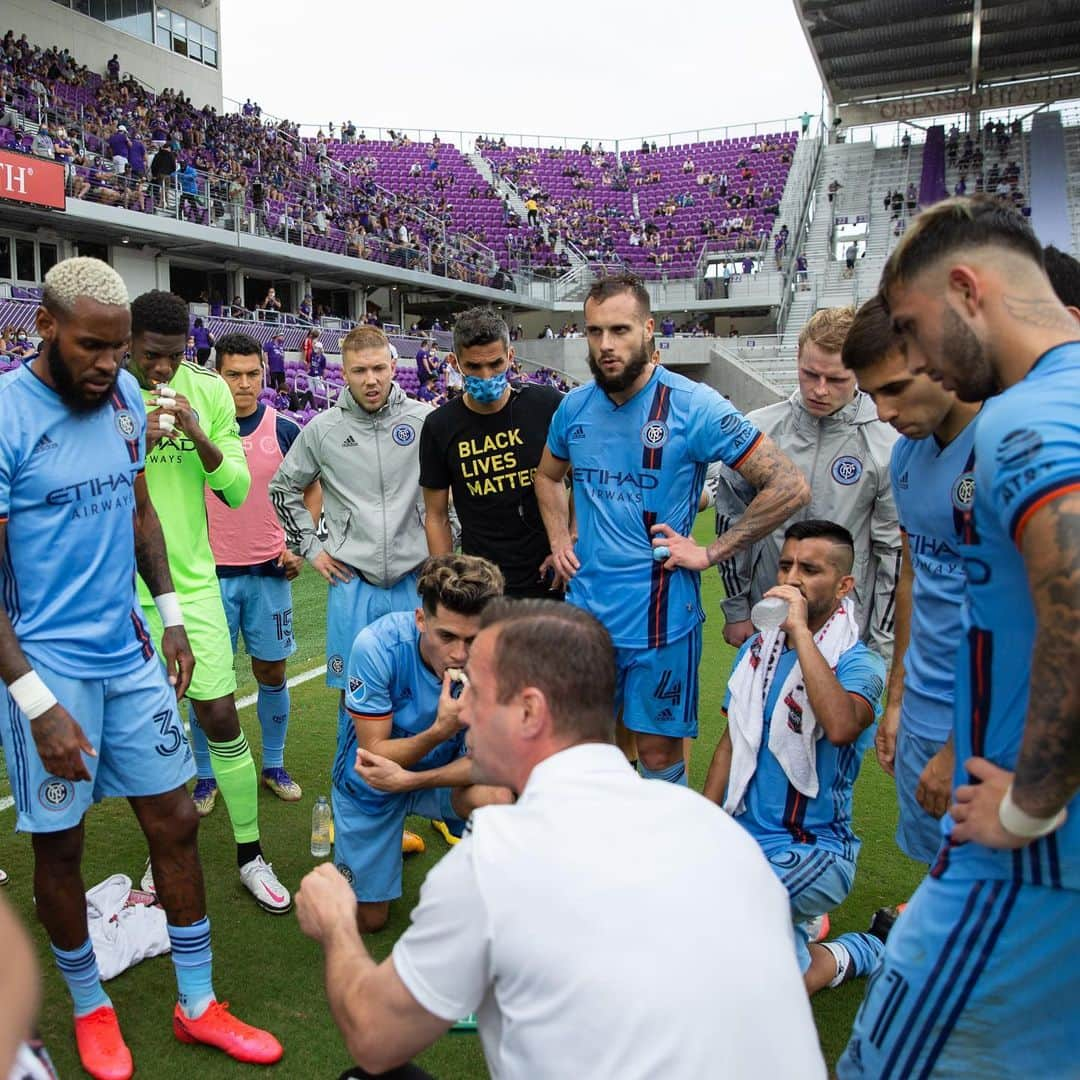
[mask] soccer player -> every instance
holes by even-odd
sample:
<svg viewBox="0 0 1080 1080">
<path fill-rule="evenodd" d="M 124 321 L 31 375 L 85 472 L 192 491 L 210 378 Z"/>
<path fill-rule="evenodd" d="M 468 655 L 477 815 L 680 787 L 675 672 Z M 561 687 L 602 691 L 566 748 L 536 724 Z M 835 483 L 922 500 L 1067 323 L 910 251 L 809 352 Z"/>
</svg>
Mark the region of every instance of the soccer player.
<svg viewBox="0 0 1080 1080">
<path fill-rule="evenodd" d="M 800 333 L 797 359 L 799 387 L 788 400 L 748 413 L 747 419 L 771 438 L 797 464 L 810 485 L 813 500 L 801 516 L 837 522 L 850 531 L 856 542 L 854 603 L 864 640 L 890 663 L 893 647 L 894 595 L 901 554 L 899 529 L 889 479 L 889 460 L 896 433 L 878 420 L 872 401 L 858 389 L 854 375 L 843 367 L 840 351 L 855 314 L 851 307 L 817 310 Z M 725 641 L 736 647 L 755 631 L 749 617 L 750 609 L 774 583 L 784 530 L 778 529 L 719 566 L 727 597 L 722 601 Z M 709 491 L 715 501 L 718 533 L 737 521 L 754 490 L 721 462 L 709 469 Z"/>
<path fill-rule="evenodd" d="M 845 367 L 856 374 L 860 389 L 874 400 L 879 417 L 902 435 L 893 448 L 889 473 L 900 523 L 903 555 L 895 606 L 895 652 L 889 676 L 887 705 L 874 741 L 881 768 L 895 778 L 899 810 L 896 843 L 909 858 L 931 864 L 941 844 L 940 820 L 949 805 L 954 765 L 952 730 L 955 648 L 963 633 L 964 566 L 959 551 L 963 516 L 972 506 L 976 404 L 963 402 L 925 374 L 912 374 L 883 302 L 876 296 L 861 306 L 845 341 L 842 356 Z"/>
<path fill-rule="evenodd" d="M 450 494 L 462 526 L 462 551 L 494 561 L 504 575 L 506 596 L 557 597 L 541 577 L 550 564 L 550 553 L 533 486 L 533 476 L 542 456 L 550 421 L 563 396 L 554 389 L 529 383 L 514 386 L 507 380 L 514 354 L 505 321 L 491 308 L 473 308 L 459 315 L 454 326 L 454 353 L 447 359 L 464 375 L 464 394 L 439 408 L 425 421 L 420 440 L 420 478 L 426 509 L 425 526 L 429 551 L 434 555 L 451 553 Z"/>
<path fill-rule="evenodd" d="M 186 303 L 174 294 L 153 289 L 132 302 L 130 370 L 136 376 L 148 407 L 146 471 L 150 497 L 162 523 L 173 577 L 197 664 L 187 695 L 208 742 L 210 764 L 231 818 L 241 881 L 264 911 L 281 915 L 291 908 L 291 897 L 263 856 L 258 822 L 258 779 L 250 748 L 241 729 L 235 705 L 236 684 L 230 636 L 208 533 L 205 488 L 233 508 L 242 504 L 252 483 L 239 437 L 232 395 L 222 379 L 213 371 L 183 361 L 188 315 Z M 140 601 L 155 641 L 160 639 L 161 625 L 145 582 L 139 581 Z"/>
<path fill-rule="evenodd" d="M 723 706 L 729 722 L 712 758 L 703 794 L 733 815 L 758 842 L 789 896 L 799 964 L 809 994 L 870 972 L 879 955 L 893 916 L 878 913 L 869 933 L 848 933 L 826 943 L 813 942 L 814 924 L 842 902 L 852 889 L 860 841 L 852 829 L 852 790 L 880 712 L 885 676 L 884 661 L 860 641 L 852 600 L 854 543 L 848 530 L 836 523 L 809 519 L 787 527 L 780 557 L 777 584 L 765 595 L 785 600 L 789 610 L 780 629 L 755 634 L 739 647 Z"/>
<path fill-rule="evenodd" d="M 327 607 L 327 685 L 339 690 L 339 728 L 349 722 L 345 709 L 346 662 L 358 631 L 391 611 L 414 611 L 419 565 L 428 557 L 419 480 L 419 433 L 432 407 L 410 399 L 393 380 L 395 365 L 385 333 L 367 325 L 353 330 L 341 342 L 345 387 L 335 405 L 313 419 L 302 431 L 270 483 L 269 492 L 291 551 L 305 557 L 330 585 Z M 328 536 L 324 542 L 316 534 L 316 524 L 303 502 L 304 491 L 316 480 L 320 480 Z M 409 837 L 408 844 L 423 847 L 419 837 Z"/>
<path fill-rule="evenodd" d="M 554 415 L 535 484 L 558 579 L 569 583 L 568 600 L 595 615 L 611 633 L 618 659 L 617 706 L 627 729 L 634 732 L 643 775 L 686 785 L 683 738 L 697 736 L 697 675 L 701 644 L 700 572 L 775 528 L 809 500 L 808 486 L 793 464 L 718 393 L 655 364 L 652 349 L 654 324 L 645 287 L 631 275 L 617 275 L 594 284 L 585 303 L 585 328 L 594 383 L 571 390 Z M 759 492 L 735 526 L 705 549 L 689 538 L 709 461 L 720 458 Z M 578 538 L 571 537 L 564 479 L 571 468 Z"/>
<path fill-rule="evenodd" d="M 390 901 L 401 895 L 402 852 L 400 840 L 407 814 L 416 814 L 444 822 L 459 835 L 472 808 L 494 802 L 510 802 L 509 791 L 469 784 L 469 761 L 463 759 L 448 779 L 443 769 L 441 786 L 409 792 L 387 792 L 371 786 L 357 773 L 356 764 L 369 752 L 418 773 L 448 765 L 464 755 L 464 736 L 454 675 L 464 667 L 485 604 L 503 591 L 502 575 L 492 563 L 476 557 L 450 554 L 429 559 L 421 568 L 417 588 L 421 603 L 413 612 L 390 612 L 359 632 L 352 646 L 347 671 L 346 720 L 340 725 L 332 775 L 332 805 L 335 822 L 335 864 L 352 886 L 357 900 L 357 923 L 362 933 L 377 931 L 387 923 Z"/>
<path fill-rule="evenodd" d="M 943 822 L 943 849 L 894 928 L 838 1069 L 839 1077 L 971 1075 L 991 1065 L 1001 1075 L 1061 1077 L 1075 1074 L 1077 1060 L 1072 1018 L 1080 993 L 1080 972 L 1073 960 L 1080 949 L 1080 682 L 1080 393 L 1080 326 L 1052 290 L 1041 249 L 1025 217 L 992 199 L 953 198 L 926 209 L 915 219 L 883 270 L 881 292 L 914 373 L 924 371 L 964 401 L 985 402 L 975 426 L 974 505 L 964 513 L 961 549 L 967 571 L 965 631 L 956 658 L 954 802 Z"/>
<path fill-rule="evenodd" d="M 132 325 L 123 279 L 102 261 L 76 257 L 50 269 L 36 323 L 43 347 L 35 362 L 0 377 L 0 546 L 3 550 L 0 624 L 0 734 L 17 810 L 17 829 L 31 834 L 35 860 L 34 898 L 58 967 L 73 997 L 77 1046 L 83 1066 L 93 1077 L 130 1078 L 134 1067 L 110 1000 L 103 989 L 89 936 L 81 865 L 85 813 L 95 798 L 127 797 L 148 842 L 166 917 L 179 993 L 172 1026 L 180 1041 L 212 1044 L 240 1060 L 270 1063 L 281 1057 L 281 1046 L 271 1035 L 235 1020 L 215 998 L 211 978 L 210 931 L 196 841 L 198 818 L 183 784 L 192 776 L 191 758 L 178 717 L 177 696 L 187 689 L 194 664 L 167 560 L 161 527 L 148 495 L 143 466 L 145 414 L 135 380 L 120 368 Z M 163 625 L 159 663 L 134 585 L 137 568 Z M 186 322 L 174 346 L 183 353 Z"/>
<path fill-rule="evenodd" d="M 290 696 L 286 678 L 286 659 L 296 651 L 292 622 L 291 582 L 299 574 L 304 559 L 285 548 L 284 533 L 269 500 L 268 484 L 301 430 L 297 424 L 257 400 L 263 381 L 263 357 L 260 343 L 248 334 L 234 333 L 217 340 L 216 367 L 233 397 L 241 441 L 252 485 L 241 506 L 231 509 L 210 489 L 205 498 L 210 540 L 233 650 L 242 630 L 257 686 L 257 713 L 262 734 L 262 783 L 282 799 L 293 803 L 302 797 L 302 789 L 284 768 L 284 751 L 290 715 Z M 200 815 L 211 812 L 217 795 L 206 739 L 198 725 L 191 726 L 198 778 L 193 797 Z"/>
</svg>

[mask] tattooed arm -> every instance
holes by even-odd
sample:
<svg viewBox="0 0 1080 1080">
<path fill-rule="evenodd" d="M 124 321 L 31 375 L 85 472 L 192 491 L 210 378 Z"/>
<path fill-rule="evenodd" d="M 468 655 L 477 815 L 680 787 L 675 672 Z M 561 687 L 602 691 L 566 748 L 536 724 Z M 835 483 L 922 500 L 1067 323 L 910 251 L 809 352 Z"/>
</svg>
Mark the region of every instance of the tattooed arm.
<svg viewBox="0 0 1080 1080">
<path fill-rule="evenodd" d="M 700 571 L 732 556 L 759 538 L 768 534 L 811 500 L 810 488 L 802 473 L 768 436 L 762 435 L 759 445 L 736 469 L 758 492 L 736 522 L 705 549 L 691 538 L 681 536 L 665 523 L 653 527 L 653 547 L 663 546 L 669 550 L 670 556 L 664 564 L 665 569 L 672 570 L 679 566 Z"/>
<path fill-rule="evenodd" d="M 161 524 L 148 494 L 145 473 L 140 473 L 135 482 L 136 513 L 134 542 L 137 570 L 152 595 L 157 597 L 174 591 Z M 162 635 L 160 650 L 171 683 L 175 688 L 178 699 L 182 697 L 189 686 L 194 665 L 194 660 L 184 627 L 180 625 L 165 628 Z"/>
</svg>

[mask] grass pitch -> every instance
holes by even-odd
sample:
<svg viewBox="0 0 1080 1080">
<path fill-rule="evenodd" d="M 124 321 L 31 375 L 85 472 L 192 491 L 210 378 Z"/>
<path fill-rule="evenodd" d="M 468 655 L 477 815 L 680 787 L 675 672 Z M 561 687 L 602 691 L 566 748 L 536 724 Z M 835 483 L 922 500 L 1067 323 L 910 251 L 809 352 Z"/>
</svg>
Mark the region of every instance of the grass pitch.
<svg viewBox="0 0 1080 1080">
<path fill-rule="evenodd" d="M 243 1018 L 272 1030 L 286 1046 L 283 1062 L 259 1075 L 295 1078 L 335 1078 L 348 1065 L 348 1057 L 326 1006 L 319 949 L 299 933 L 294 916 L 275 917 L 261 912 L 240 885 L 227 814 L 222 803 L 201 825 L 200 842 L 213 934 L 216 991 Z M 284 882 L 294 889 L 316 861 L 309 854 L 310 813 L 317 795 L 329 793 L 329 773 L 336 741 L 336 696 L 319 677 L 294 688 L 286 764 L 305 791 L 300 804 L 283 804 L 264 788 L 260 792 L 260 818 L 264 850 Z M 210 1049 L 179 1045 L 172 1035 L 170 1017 L 176 992 L 171 961 L 164 957 L 146 961 L 107 984 L 135 1059 L 137 1074 L 180 1080 L 197 1074 L 207 1080 L 256 1073 Z M 901 854 L 894 842 L 896 810 L 892 781 L 881 772 L 871 752 L 864 764 L 855 795 L 855 827 L 863 842 L 854 891 L 831 918 L 833 933 L 866 928 L 875 908 L 907 899 L 925 870 Z M 54 966 L 45 936 L 33 915 L 32 862 L 28 838 L 13 833 L 14 811 L 0 811 L 0 864 L 12 877 L 3 893 L 32 928 L 43 973 L 44 999 L 39 1025 L 62 1077 L 82 1076 L 72 1034 L 69 997 Z M 700 791 L 711 755 L 721 733 L 720 705 L 734 653 L 721 638 L 719 575 L 709 571 L 702 581 L 707 613 L 701 681 L 700 736 L 694 748 L 691 783 Z M 146 849 L 129 808 L 112 799 L 88 814 L 84 874 L 88 886 L 118 871 L 139 879 Z M 299 647 L 288 672 L 296 675 L 324 662 L 325 584 L 309 567 L 294 584 L 294 621 Z M 385 957 L 404 928 L 427 870 L 448 848 L 425 821 L 411 823 L 428 844 L 426 853 L 406 859 L 402 899 L 393 905 L 388 928 L 367 940 L 377 959 Z M 816 996 L 813 1007 L 826 1059 L 831 1069 L 846 1043 L 866 983 L 857 981 Z M 477 1035 L 447 1035 L 419 1058 L 419 1063 L 442 1080 L 470 1080 L 487 1076 Z M 242 721 L 258 763 L 261 736 L 253 705 L 242 711 Z M 238 697 L 255 691 L 248 658 L 242 651 L 237 657 Z M 696 530 L 701 541 L 709 538 L 712 522 L 703 514 Z M 0 800 L 11 793 L 0 764 Z M 649 963 L 649 946 L 639 943 L 642 964 Z"/>
</svg>

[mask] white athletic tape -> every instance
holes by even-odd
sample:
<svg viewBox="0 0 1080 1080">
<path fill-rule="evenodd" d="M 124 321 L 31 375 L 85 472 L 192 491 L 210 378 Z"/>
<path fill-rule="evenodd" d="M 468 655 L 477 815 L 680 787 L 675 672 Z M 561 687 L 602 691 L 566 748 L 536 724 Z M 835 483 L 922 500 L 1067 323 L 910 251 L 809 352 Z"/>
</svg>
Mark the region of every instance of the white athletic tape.
<svg viewBox="0 0 1080 1080">
<path fill-rule="evenodd" d="M 287 680 L 287 686 L 291 688 L 316 678 L 325 674 L 327 669 L 325 664 L 301 673 Z M 256 704 L 257 700 L 257 693 L 248 695 L 235 702 L 238 709 L 246 708 Z"/>
<path fill-rule="evenodd" d="M 177 395 L 176 389 L 167 384 L 159 384 L 156 385 L 155 390 L 159 397 L 170 398 L 175 398 Z"/>
<path fill-rule="evenodd" d="M 175 423 L 174 417 L 169 412 L 162 412 L 159 417 L 159 425 L 163 431 L 170 432 L 174 429 Z"/>
</svg>

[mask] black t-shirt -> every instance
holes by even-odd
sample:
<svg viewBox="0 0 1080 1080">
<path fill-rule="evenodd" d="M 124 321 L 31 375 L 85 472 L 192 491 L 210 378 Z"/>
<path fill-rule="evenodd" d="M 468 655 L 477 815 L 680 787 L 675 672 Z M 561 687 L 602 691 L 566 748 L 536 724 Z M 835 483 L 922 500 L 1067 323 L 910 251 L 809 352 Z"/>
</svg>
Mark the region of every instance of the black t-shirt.
<svg viewBox="0 0 1080 1080">
<path fill-rule="evenodd" d="M 550 387 L 527 384 L 513 390 L 507 403 L 495 414 L 472 412 L 460 397 L 438 408 L 423 424 L 420 443 L 420 486 L 451 491 L 462 528 L 462 551 L 492 560 L 503 572 L 508 590 L 535 588 L 540 585 L 539 566 L 551 552 L 533 489 L 533 478 L 545 445 L 551 419 L 563 396 Z"/>
</svg>

